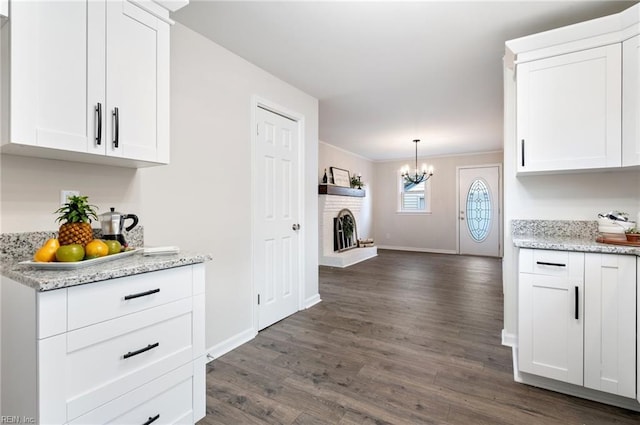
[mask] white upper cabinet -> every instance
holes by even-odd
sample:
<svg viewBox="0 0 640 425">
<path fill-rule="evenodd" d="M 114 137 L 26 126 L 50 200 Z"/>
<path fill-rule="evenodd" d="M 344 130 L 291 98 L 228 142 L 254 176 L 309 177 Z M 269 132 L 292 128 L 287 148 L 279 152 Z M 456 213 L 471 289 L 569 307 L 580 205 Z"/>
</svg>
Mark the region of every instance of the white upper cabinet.
<svg viewBox="0 0 640 425">
<path fill-rule="evenodd" d="M 127 0 L 92 1 L 86 0 L 63 2 L 37 1 L 15 1 L 11 3 L 11 18 L 3 35 L 10 36 L 10 131 L 3 130 L 2 152 L 13 154 L 135 167 L 169 163 L 169 39 L 170 25 L 169 12 L 156 3 L 144 1 L 134 3 Z"/>
<path fill-rule="evenodd" d="M 640 165 L 640 36 L 636 36 L 623 42 L 623 137 L 623 147 L 622 166 L 629 166 Z"/>
<path fill-rule="evenodd" d="M 532 171 L 570 170 L 612 167 L 619 167 L 621 163 L 621 105 L 622 81 L 621 46 L 617 44 L 528 62 L 518 65 L 517 74 L 517 102 L 518 172 Z"/>
<path fill-rule="evenodd" d="M 517 174 L 546 173 L 618 168 L 640 165 L 640 62 L 639 45 L 640 23 L 640 5 L 635 5 L 620 13 L 512 40 L 506 42 L 505 66 L 515 70 L 516 102 L 515 120 L 517 137 L 510 136 L 506 143 L 515 143 Z"/>
<path fill-rule="evenodd" d="M 118 2 L 109 1 L 107 5 L 107 74 L 106 78 L 107 96 L 107 155 L 165 163 L 169 163 L 169 136 L 168 132 L 169 110 L 169 25 L 126 1 Z"/>
<path fill-rule="evenodd" d="M 19 144 L 83 152 L 87 152 L 91 144 L 93 116 L 87 114 L 89 86 L 97 87 L 96 81 L 89 81 L 87 70 L 88 57 L 87 2 L 12 2 L 11 37 L 11 126 L 11 141 Z M 91 100 L 104 102 L 104 89 L 101 93 L 92 93 Z"/>
</svg>

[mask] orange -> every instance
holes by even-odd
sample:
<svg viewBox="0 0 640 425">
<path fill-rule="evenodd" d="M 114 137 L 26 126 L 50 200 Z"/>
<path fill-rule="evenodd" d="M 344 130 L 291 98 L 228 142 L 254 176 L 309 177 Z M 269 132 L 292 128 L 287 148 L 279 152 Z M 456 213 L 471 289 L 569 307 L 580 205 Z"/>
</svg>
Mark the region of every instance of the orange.
<svg viewBox="0 0 640 425">
<path fill-rule="evenodd" d="M 107 244 L 101 240 L 97 239 L 94 239 L 85 246 L 85 258 L 90 259 L 105 256 L 109 254 L 109 248 Z"/>
<path fill-rule="evenodd" d="M 34 254 L 34 261 L 39 262 L 52 262 L 56 260 L 56 252 L 60 245 L 57 239 L 53 238 L 47 240 L 43 246 Z"/>
</svg>

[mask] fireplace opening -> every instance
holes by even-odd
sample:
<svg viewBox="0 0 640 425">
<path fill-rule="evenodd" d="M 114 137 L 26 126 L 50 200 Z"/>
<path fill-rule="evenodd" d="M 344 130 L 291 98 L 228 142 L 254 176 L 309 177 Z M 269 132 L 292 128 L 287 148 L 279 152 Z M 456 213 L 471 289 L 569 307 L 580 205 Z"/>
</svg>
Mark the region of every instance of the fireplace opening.
<svg viewBox="0 0 640 425">
<path fill-rule="evenodd" d="M 333 229 L 334 243 L 334 252 L 340 252 L 352 249 L 357 247 L 357 230 L 355 217 L 349 209 L 342 209 L 333 220 L 334 225 Z"/>
</svg>

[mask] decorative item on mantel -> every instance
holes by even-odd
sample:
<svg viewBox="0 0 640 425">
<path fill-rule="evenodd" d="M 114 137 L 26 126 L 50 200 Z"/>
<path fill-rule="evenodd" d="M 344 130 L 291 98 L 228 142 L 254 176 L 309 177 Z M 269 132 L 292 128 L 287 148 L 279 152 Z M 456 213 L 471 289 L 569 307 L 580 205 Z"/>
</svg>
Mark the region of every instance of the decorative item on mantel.
<svg viewBox="0 0 640 425">
<path fill-rule="evenodd" d="M 403 166 L 401 169 L 401 174 L 405 181 L 405 184 L 410 184 L 417 185 L 428 180 L 434 173 L 433 165 L 428 167 L 424 163 L 420 172 L 417 164 L 417 144 L 421 141 L 418 139 L 414 139 L 413 141 L 415 144 L 415 168 L 412 177 L 408 165 Z"/>
<path fill-rule="evenodd" d="M 359 172 L 358 174 L 351 177 L 351 188 L 363 189 L 362 188 L 363 185 L 364 187 L 364 184 L 361 179 L 362 176 Z"/>
<path fill-rule="evenodd" d="M 337 186 L 347 187 L 351 187 L 351 179 L 349 171 L 340 168 L 334 167 L 330 167 L 333 184 Z"/>
</svg>

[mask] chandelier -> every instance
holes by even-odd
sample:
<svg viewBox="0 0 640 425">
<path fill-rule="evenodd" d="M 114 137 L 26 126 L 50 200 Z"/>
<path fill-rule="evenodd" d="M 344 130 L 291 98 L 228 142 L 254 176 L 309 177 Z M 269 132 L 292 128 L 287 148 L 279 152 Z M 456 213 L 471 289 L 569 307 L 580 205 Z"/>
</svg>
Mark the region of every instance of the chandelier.
<svg viewBox="0 0 640 425">
<path fill-rule="evenodd" d="M 401 174 L 404 179 L 405 183 L 410 184 L 412 183 L 416 185 L 422 182 L 426 182 L 434 173 L 432 165 L 427 168 L 426 164 L 422 164 L 421 170 L 418 169 L 417 160 L 417 146 L 420 141 L 419 139 L 412 140 L 415 144 L 415 168 L 412 174 L 407 164 L 401 168 Z"/>
</svg>

